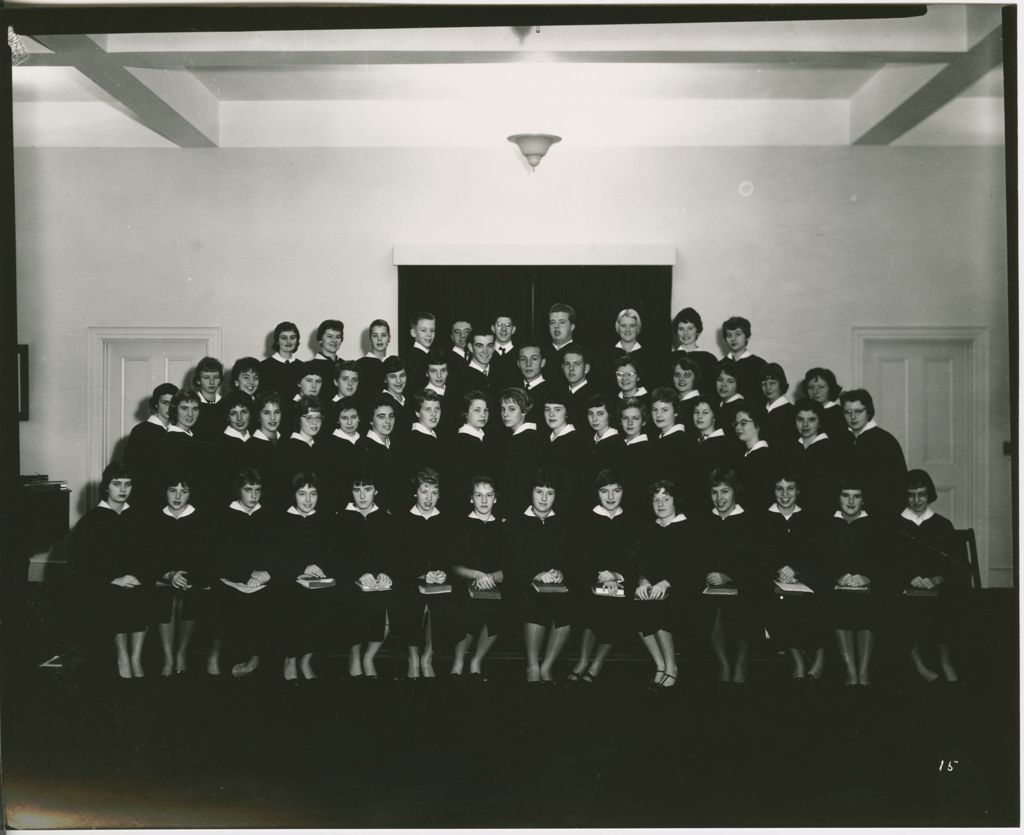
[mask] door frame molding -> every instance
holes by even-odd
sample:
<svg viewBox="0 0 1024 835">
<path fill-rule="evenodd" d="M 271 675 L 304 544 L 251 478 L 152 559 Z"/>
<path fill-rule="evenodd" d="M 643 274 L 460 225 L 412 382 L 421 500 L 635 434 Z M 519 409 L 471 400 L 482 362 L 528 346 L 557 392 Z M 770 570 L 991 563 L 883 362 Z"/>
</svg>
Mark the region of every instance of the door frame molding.
<svg viewBox="0 0 1024 835">
<path fill-rule="evenodd" d="M 976 531 L 980 563 L 985 586 L 991 585 L 991 569 L 989 565 L 989 512 L 990 461 L 989 448 L 990 420 L 989 387 L 989 328 L 983 327 L 937 325 L 933 326 L 853 326 L 852 331 L 852 365 L 855 387 L 863 387 L 864 361 L 869 343 L 876 341 L 939 341 L 963 343 L 967 345 L 972 376 L 971 401 L 974 407 L 967 414 L 967 430 L 972 440 L 971 451 L 973 466 L 968 474 L 970 495 L 972 496 L 971 525 Z"/>
<path fill-rule="evenodd" d="M 107 377 L 106 356 L 107 344 L 119 341 L 157 341 L 178 339 L 207 340 L 207 356 L 220 356 L 222 352 L 222 332 L 220 327 L 176 327 L 164 326 L 148 327 L 132 326 L 128 327 L 88 327 L 87 332 L 87 385 L 88 399 L 86 419 L 88 489 L 90 506 L 97 502 L 97 482 L 106 464 L 106 381 Z"/>
</svg>

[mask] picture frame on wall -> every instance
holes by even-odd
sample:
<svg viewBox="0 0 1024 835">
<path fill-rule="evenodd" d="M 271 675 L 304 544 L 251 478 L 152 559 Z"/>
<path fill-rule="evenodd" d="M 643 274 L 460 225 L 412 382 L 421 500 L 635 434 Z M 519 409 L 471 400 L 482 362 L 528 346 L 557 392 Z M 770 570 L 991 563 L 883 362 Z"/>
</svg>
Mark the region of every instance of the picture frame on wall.
<svg viewBox="0 0 1024 835">
<path fill-rule="evenodd" d="M 18 417 L 20 421 L 27 421 L 29 417 L 29 345 L 20 343 L 17 347 L 18 363 L 18 383 L 17 393 Z"/>
</svg>

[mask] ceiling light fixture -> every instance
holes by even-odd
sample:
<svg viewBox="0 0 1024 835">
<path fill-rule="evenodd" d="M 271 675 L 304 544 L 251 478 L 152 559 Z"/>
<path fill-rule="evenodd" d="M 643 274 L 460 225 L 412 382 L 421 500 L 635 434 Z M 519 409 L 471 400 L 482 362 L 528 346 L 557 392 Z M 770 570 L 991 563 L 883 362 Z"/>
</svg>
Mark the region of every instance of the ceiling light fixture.
<svg viewBox="0 0 1024 835">
<path fill-rule="evenodd" d="M 532 173 L 552 145 L 561 141 L 561 137 L 548 134 L 518 134 L 507 137 L 507 140 L 517 145 L 523 155 L 530 164 Z"/>
</svg>

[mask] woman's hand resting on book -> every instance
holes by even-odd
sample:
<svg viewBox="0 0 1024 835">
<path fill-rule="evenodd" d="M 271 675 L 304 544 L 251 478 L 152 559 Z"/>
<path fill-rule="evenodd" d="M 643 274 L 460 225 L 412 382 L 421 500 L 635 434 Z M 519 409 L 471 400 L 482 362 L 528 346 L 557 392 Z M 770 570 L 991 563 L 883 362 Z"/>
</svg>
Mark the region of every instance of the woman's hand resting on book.
<svg viewBox="0 0 1024 835">
<path fill-rule="evenodd" d="M 391 579 L 387 574 L 379 573 L 375 579 L 377 588 L 381 590 L 386 590 L 391 588 L 393 584 Z"/>
<path fill-rule="evenodd" d="M 669 587 L 668 581 L 662 580 L 655 584 L 651 585 L 649 591 L 651 600 L 661 600 L 666 597 Z"/>
<path fill-rule="evenodd" d="M 796 581 L 796 574 L 792 567 L 786 565 L 781 568 L 778 573 L 778 581 L 784 584 L 793 583 Z"/>
<path fill-rule="evenodd" d="M 359 577 L 358 584 L 364 591 L 374 590 L 378 588 L 376 579 L 371 574 L 367 573 Z"/>
<path fill-rule="evenodd" d="M 133 575 L 125 575 L 111 580 L 111 584 L 124 588 L 133 588 L 141 585 L 140 581 Z"/>
<path fill-rule="evenodd" d="M 494 588 L 496 584 L 493 575 L 482 572 L 472 581 L 475 588 L 483 590 L 489 590 Z"/>
<path fill-rule="evenodd" d="M 731 577 L 723 572 L 714 572 L 714 571 L 707 574 L 705 580 L 708 585 L 715 586 L 720 586 L 724 584 L 732 582 Z"/>
<path fill-rule="evenodd" d="M 445 583 L 447 578 L 445 572 L 440 570 L 435 570 L 431 571 L 428 571 L 425 576 L 425 580 L 427 584 L 441 584 Z"/>
<path fill-rule="evenodd" d="M 315 564 L 307 565 L 303 573 L 303 576 L 310 578 L 322 579 L 326 577 L 325 573 Z"/>
</svg>

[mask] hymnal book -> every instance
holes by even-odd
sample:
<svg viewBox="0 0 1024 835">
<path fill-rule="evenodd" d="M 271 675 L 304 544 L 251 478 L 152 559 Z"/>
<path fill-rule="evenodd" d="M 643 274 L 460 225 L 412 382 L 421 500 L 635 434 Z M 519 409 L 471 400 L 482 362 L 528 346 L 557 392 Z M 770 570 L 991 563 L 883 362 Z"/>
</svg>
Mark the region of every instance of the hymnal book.
<svg viewBox="0 0 1024 835">
<path fill-rule="evenodd" d="M 625 590 L 620 586 L 610 589 L 607 588 L 603 585 L 596 585 L 592 587 L 593 594 L 598 596 L 617 597 L 625 597 Z"/>
<path fill-rule="evenodd" d="M 308 589 L 314 589 L 334 587 L 336 584 L 335 580 L 331 578 L 320 578 L 301 576 L 296 579 L 299 584 Z"/>
<path fill-rule="evenodd" d="M 707 585 L 702 594 L 708 595 L 731 596 L 738 596 L 738 589 L 734 583 L 725 583 L 717 586 Z"/>
<path fill-rule="evenodd" d="M 866 593 L 870 591 L 870 585 L 858 586 L 847 586 L 836 584 L 833 589 L 838 591 L 859 592 Z"/>
<path fill-rule="evenodd" d="M 937 589 L 934 588 L 930 589 L 909 587 L 903 590 L 903 595 L 913 597 L 937 597 L 939 593 Z"/>
<path fill-rule="evenodd" d="M 782 594 L 814 594 L 813 589 L 803 583 L 796 581 L 784 583 L 777 580 L 773 583 Z"/>
<path fill-rule="evenodd" d="M 419 584 L 419 590 L 421 594 L 430 595 L 448 593 L 452 592 L 452 586 L 448 583 L 429 583 L 423 582 Z"/>
<path fill-rule="evenodd" d="M 257 586 L 250 586 L 244 583 L 238 583 L 224 578 L 220 578 L 223 583 L 243 593 L 252 593 L 260 590 L 266 587 L 266 584 L 262 584 Z"/>
<path fill-rule="evenodd" d="M 532 585 L 534 590 L 540 593 L 564 593 L 568 592 L 568 588 L 562 583 L 548 583 L 537 581 L 533 581 Z"/>
<path fill-rule="evenodd" d="M 474 599 L 491 600 L 498 600 L 503 599 L 499 588 L 483 589 L 469 586 L 468 589 L 469 596 Z"/>
<path fill-rule="evenodd" d="M 362 585 L 359 581 L 356 581 L 355 584 L 362 592 L 369 592 L 390 591 L 390 587 L 386 589 L 375 586 L 371 587 L 366 587 Z"/>
</svg>

